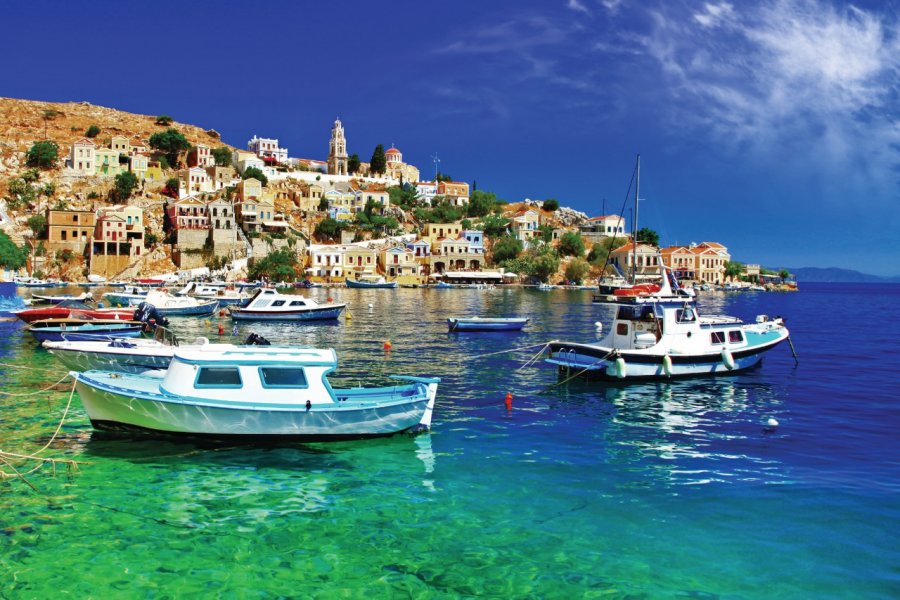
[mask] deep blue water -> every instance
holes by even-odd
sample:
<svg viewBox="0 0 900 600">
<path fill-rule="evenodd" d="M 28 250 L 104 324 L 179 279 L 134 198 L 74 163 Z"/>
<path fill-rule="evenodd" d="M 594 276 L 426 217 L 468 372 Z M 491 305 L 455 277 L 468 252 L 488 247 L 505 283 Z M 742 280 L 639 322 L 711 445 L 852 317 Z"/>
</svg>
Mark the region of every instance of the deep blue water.
<svg viewBox="0 0 900 600">
<path fill-rule="evenodd" d="M 796 365 L 786 344 L 768 353 L 760 369 L 733 377 L 635 385 L 571 382 L 561 385 L 554 367 L 522 365 L 550 339 L 592 340 L 595 320 L 609 324 L 609 310 L 591 303 L 590 292 L 518 290 L 313 290 L 313 295 L 349 302 L 353 319 L 334 325 L 240 325 L 241 339 L 253 330 L 274 341 L 336 347 L 340 361 L 338 385 L 377 381 L 391 373 L 442 376 L 431 435 L 335 444 L 248 447 L 110 438 L 93 433 L 77 401 L 51 454 L 86 462 L 73 478 L 37 473 L 29 477 L 38 493 L 18 481 L 0 482 L 0 518 L 8 543 L 0 546 L 0 572 L 16 579 L 3 597 L 40 597 L 61 588 L 76 596 L 199 596 L 556 597 L 888 598 L 900 596 L 900 550 L 896 541 L 900 519 L 900 459 L 897 369 L 900 364 L 900 285 L 804 284 L 800 293 L 707 294 L 700 299 L 701 309 L 753 319 L 759 313 L 785 316 L 800 360 Z M 53 430 L 68 393 L 37 401 L 2 399 L 3 450 L 37 448 Z M 9 323 L 0 343 L 4 361 L 46 370 L 39 380 L 8 366 L 6 390 L 26 391 L 59 378 L 58 364 Z M 445 316 L 476 313 L 488 316 L 528 315 L 533 320 L 522 334 L 446 333 Z M 181 319 L 172 324 L 183 337 L 215 334 L 219 320 Z M 769 417 L 781 423 L 773 432 L 764 430 Z M 503 408 L 506 393 L 513 394 L 513 411 Z"/>
</svg>

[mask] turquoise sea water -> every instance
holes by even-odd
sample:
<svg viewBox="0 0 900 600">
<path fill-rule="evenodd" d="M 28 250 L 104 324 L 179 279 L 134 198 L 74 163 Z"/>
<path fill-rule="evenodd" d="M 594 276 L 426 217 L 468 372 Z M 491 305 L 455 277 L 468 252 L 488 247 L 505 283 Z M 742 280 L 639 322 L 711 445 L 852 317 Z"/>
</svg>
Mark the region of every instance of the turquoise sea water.
<svg viewBox="0 0 900 600">
<path fill-rule="evenodd" d="M 762 368 L 736 377 L 627 386 L 574 382 L 560 385 L 555 369 L 539 364 L 519 370 L 539 347 L 508 354 L 484 355 L 558 339 L 593 340 L 595 321 L 610 322 L 608 310 L 590 303 L 590 292 L 510 290 L 312 290 L 314 297 L 349 301 L 353 318 L 336 325 L 240 325 L 239 338 L 256 331 L 273 341 L 336 347 L 341 365 L 336 384 L 378 383 L 391 373 L 442 376 L 432 434 L 326 444 L 260 446 L 116 437 L 93 432 L 76 396 L 57 440 L 42 455 L 79 461 L 77 473 L 47 467 L 27 477 L 36 491 L 19 479 L 0 480 L 0 598 L 99 597 L 273 597 L 724 598 L 891 598 L 900 595 L 900 551 L 896 542 L 900 513 L 895 358 L 900 346 L 900 286 L 806 285 L 799 294 L 709 294 L 700 300 L 705 310 L 751 318 L 760 313 L 786 315 L 801 362 L 796 366 L 786 345 L 768 353 Z M 60 420 L 71 386 L 64 381 L 56 390 L 0 399 L 0 450 L 27 454 L 45 445 Z M 64 375 L 61 366 L 14 323 L 0 323 L 0 368 L 6 393 L 25 394 L 50 386 Z M 527 315 L 533 319 L 522 334 L 447 334 L 445 316 L 476 313 L 493 316 Z M 216 336 L 219 319 L 172 319 L 180 337 Z M 769 416 L 781 422 L 774 432 L 763 431 Z M 503 407 L 507 391 L 514 395 L 512 412 Z"/>
</svg>

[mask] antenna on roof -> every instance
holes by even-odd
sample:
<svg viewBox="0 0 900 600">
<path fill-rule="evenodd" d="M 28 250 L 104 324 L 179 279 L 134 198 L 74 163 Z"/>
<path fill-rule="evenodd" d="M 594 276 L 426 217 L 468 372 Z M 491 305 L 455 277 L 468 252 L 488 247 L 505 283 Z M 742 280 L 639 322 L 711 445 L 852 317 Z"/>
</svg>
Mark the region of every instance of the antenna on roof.
<svg viewBox="0 0 900 600">
<path fill-rule="evenodd" d="M 438 163 L 441 161 L 438 157 L 437 153 L 436 153 L 430 157 L 432 158 L 434 164 L 435 176 L 435 183 L 437 183 Z"/>
</svg>

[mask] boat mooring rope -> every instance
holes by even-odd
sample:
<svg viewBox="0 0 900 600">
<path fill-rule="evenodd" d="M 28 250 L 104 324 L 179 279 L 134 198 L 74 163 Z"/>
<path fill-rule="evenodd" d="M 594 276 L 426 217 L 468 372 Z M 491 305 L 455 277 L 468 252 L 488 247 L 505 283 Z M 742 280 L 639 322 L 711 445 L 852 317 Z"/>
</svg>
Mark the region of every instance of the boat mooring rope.
<svg viewBox="0 0 900 600">
<path fill-rule="evenodd" d="M 65 464 L 68 473 L 72 473 L 78 470 L 78 462 L 70 459 L 57 459 L 38 456 L 52 445 L 61 430 L 71 406 L 75 391 L 75 381 L 73 381 L 69 397 L 61 418 L 55 430 L 45 445 L 31 454 L 22 454 L 7 452 L 0 449 L 0 461 L 12 469 L 12 473 L 0 469 L 0 479 L 13 478 L 20 478 L 37 493 L 37 488 L 25 477 L 40 469 L 45 464 L 51 464 L 55 473 L 57 464 Z M 16 468 L 12 461 L 38 461 L 37 465 L 24 472 Z M 68 375 L 55 384 L 62 382 Z"/>
<path fill-rule="evenodd" d="M 468 356 L 464 359 L 469 360 L 475 358 L 479 358 L 491 356 L 508 353 L 516 352 L 524 350 L 538 347 L 542 347 L 546 348 L 550 344 L 555 342 L 559 340 L 553 340 L 549 342 L 520 347 L 489 353 L 471 356 Z"/>
<path fill-rule="evenodd" d="M 68 373 L 57 381 L 49 386 L 41 389 L 34 392 L 22 393 L 15 393 L 0 391 L 0 395 L 10 397 L 24 397 L 37 395 L 48 391 L 54 388 L 61 383 L 70 376 Z M 73 385 L 73 391 L 74 389 L 74 383 Z"/>
</svg>

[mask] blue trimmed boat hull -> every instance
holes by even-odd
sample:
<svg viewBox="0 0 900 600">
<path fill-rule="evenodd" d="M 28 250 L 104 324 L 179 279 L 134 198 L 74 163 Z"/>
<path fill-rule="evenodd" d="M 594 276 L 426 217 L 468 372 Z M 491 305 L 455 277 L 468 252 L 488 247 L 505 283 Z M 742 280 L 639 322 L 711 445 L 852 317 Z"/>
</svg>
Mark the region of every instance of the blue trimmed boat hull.
<svg viewBox="0 0 900 600">
<path fill-rule="evenodd" d="M 506 319 L 502 318 L 448 318 L 448 327 L 449 331 L 520 331 L 528 321 L 528 318 L 510 318 Z"/>
<path fill-rule="evenodd" d="M 62 329 L 58 327 L 37 329 L 29 328 L 29 331 L 35 339 L 41 342 L 46 341 L 91 341 L 125 337 L 139 337 L 143 328 L 139 325 L 129 325 L 118 327 L 111 327 L 73 328 Z"/>
<path fill-rule="evenodd" d="M 291 311 L 249 311 L 245 309 L 233 309 L 231 312 L 231 319 L 241 321 L 294 321 L 331 320 L 338 319 L 345 306 L 343 305 L 335 307 L 330 307 Z"/>
</svg>

